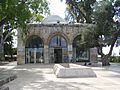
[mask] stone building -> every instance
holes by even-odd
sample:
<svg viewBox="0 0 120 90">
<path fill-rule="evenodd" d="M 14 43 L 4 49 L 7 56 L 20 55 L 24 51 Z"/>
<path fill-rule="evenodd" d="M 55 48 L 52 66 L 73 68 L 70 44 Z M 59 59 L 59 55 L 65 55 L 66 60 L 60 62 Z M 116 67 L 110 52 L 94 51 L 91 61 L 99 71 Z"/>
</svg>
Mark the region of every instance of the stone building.
<svg viewBox="0 0 120 90">
<path fill-rule="evenodd" d="M 17 58 L 18 64 L 22 64 L 37 63 L 56 63 L 73 62 L 81 62 L 83 61 L 96 62 L 97 58 L 97 53 L 95 48 L 92 48 L 88 50 L 85 50 L 81 48 L 79 48 L 77 43 L 79 43 L 79 35 L 81 35 L 83 30 L 87 28 L 91 24 L 69 24 L 64 20 L 60 17 L 56 15 L 53 15 L 48 17 L 41 22 L 41 24 L 30 24 L 29 34 L 28 34 L 26 39 L 25 40 L 24 42 L 21 38 L 20 30 L 18 33 L 18 45 Z"/>
</svg>

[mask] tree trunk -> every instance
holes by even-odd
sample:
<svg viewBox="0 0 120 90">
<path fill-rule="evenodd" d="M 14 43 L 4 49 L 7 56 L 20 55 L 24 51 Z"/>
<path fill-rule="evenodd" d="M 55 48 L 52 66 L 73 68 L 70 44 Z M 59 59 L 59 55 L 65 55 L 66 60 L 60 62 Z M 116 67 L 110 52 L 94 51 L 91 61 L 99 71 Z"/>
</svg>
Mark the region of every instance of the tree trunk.
<svg viewBox="0 0 120 90">
<path fill-rule="evenodd" d="M 5 60 L 4 53 L 4 49 L 3 51 L 4 47 L 3 45 L 0 45 L 0 61 L 4 61 Z"/>
<path fill-rule="evenodd" d="M 111 56 L 107 55 L 104 55 L 101 57 L 102 61 L 102 66 L 109 66 L 110 65 L 108 57 L 109 58 Z"/>
<path fill-rule="evenodd" d="M 0 61 L 4 61 L 5 60 L 4 53 L 4 48 L 3 37 L 3 33 L 0 37 Z M 4 32 L 3 31 L 3 26 L 1 26 L 0 29 L 0 33 Z"/>
<path fill-rule="evenodd" d="M 102 66 L 106 66 L 110 65 L 109 60 L 110 55 L 111 56 L 113 49 L 114 46 L 117 39 L 117 37 L 116 35 L 112 41 L 112 44 L 111 44 L 109 53 L 108 53 L 106 56 L 103 52 L 102 46 L 97 47 L 97 50 L 99 51 L 97 51 L 99 55 L 101 55 L 102 62 Z"/>
</svg>

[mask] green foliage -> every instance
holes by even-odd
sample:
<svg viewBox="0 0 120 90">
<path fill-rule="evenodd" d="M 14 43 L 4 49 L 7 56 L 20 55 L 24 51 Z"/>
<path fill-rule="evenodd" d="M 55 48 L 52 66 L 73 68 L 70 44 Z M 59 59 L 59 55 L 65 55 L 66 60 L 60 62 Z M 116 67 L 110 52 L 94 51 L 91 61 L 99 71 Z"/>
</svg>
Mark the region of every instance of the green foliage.
<svg viewBox="0 0 120 90">
<path fill-rule="evenodd" d="M 109 59 L 110 62 L 119 63 L 120 63 L 120 56 L 110 56 Z"/>
<path fill-rule="evenodd" d="M 91 23 L 92 21 L 92 16 L 93 10 L 93 6 L 96 1 L 97 0 L 66 0 L 67 7 L 66 11 L 67 9 L 66 14 L 66 19 L 67 19 L 73 22 L 79 22 L 77 23 L 81 22 L 84 23 L 82 22 Z"/>
<path fill-rule="evenodd" d="M 98 51 L 98 54 L 101 55 L 102 60 L 102 64 L 103 66 L 105 65 L 109 65 L 109 59 L 108 59 L 112 53 L 112 51 L 116 41 L 117 41 L 117 39 L 120 35 L 120 27 L 119 29 L 120 24 L 119 22 L 115 22 L 113 19 L 114 16 L 116 11 L 114 7 L 115 7 L 113 3 L 113 1 L 107 0 L 103 0 L 105 1 L 101 1 L 97 2 L 94 10 L 94 16 L 95 24 L 94 26 L 96 27 L 92 28 L 93 27 L 86 29 L 88 30 L 84 30 L 84 33 L 83 33 L 85 45 L 87 45 L 87 47 L 97 47 Z M 105 46 L 110 46 L 110 48 L 109 53 L 105 55 L 103 52 L 103 47 L 107 47 Z"/>
<path fill-rule="evenodd" d="M 113 17 L 115 12 L 114 11 L 113 6 L 111 1 L 101 1 L 98 3 L 96 3 L 95 11 L 94 14 L 96 25 L 93 26 L 95 27 L 91 27 L 85 30 L 84 29 L 83 37 L 84 35 L 84 40 L 87 45 L 95 47 L 95 46 L 97 47 L 102 46 L 100 47 L 107 46 L 111 46 L 109 45 L 113 44 L 114 40 L 118 37 L 119 37 L 119 34 L 120 30 L 118 27 L 117 29 L 118 23 L 114 22 Z"/>
<path fill-rule="evenodd" d="M 118 37 L 119 36 L 118 32 L 119 34 L 120 30 L 119 28 L 117 28 L 118 23 L 116 22 L 114 22 L 113 17 L 115 13 L 114 8 L 114 6 L 113 6 L 111 1 L 103 1 L 99 3 L 101 6 L 97 8 L 102 9 L 100 10 L 95 12 L 96 26 L 97 24 L 96 30 L 99 36 L 103 36 L 105 37 L 101 38 L 105 45 L 111 45 L 112 44 L 114 39 Z"/>
<path fill-rule="evenodd" d="M 74 22 L 76 22 L 75 21 L 79 23 L 80 22 L 92 23 L 93 21 L 94 25 L 85 29 L 82 34 L 81 39 L 82 39 L 80 43 L 78 44 L 84 48 L 86 48 L 97 47 L 98 51 L 98 54 L 100 54 L 103 60 L 103 65 L 105 65 L 109 64 L 108 60 L 105 61 L 105 59 L 109 59 L 108 58 L 112 53 L 113 48 L 116 41 L 119 36 L 120 38 L 120 23 L 119 21 L 115 22 L 116 21 L 112 18 L 115 16 L 116 12 L 119 12 L 119 9 L 118 11 L 114 8 L 116 7 L 120 7 L 120 0 L 66 0 L 67 8 L 67 14 L 66 14 L 68 19 Z M 108 54 L 106 56 L 103 52 L 103 50 L 102 48 L 106 46 L 110 46 L 110 50 Z"/>
<path fill-rule="evenodd" d="M 95 26 L 90 26 L 92 27 L 88 27 L 83 31 L 82 35 L 83 39 L 82 37 L 83 46 L 87 48 L 92 48 L 96 46 L 98 46 L 99 42 L 98 44 L 98 37 L 97 33 L 95 29 Z"/>
<path fill-rule="evenodd" d="M 49 14 L 49 10 L 47 1 L 45 0 L 0 0 L 0 28 L 2 25 L 6 25 L 5 26 L 4 28 L 8 30 L 12 29 L 12 30 L 17 28 L 20 27 L 23 32 L 26 31 L 22 29 L 26 29 L 27 24 L 31 22 L 38 21 L 42 20 L 43 16 L 41 16 L 47 14 L 45 13 Z"/>
<path fill-rule="evenodd" d="M 8 37 L 13 33 L 10 33 L 14 30 L 13 29 L 21 30 L 22 38 L 25 39 L 23 38 L 27 35 L 28 29 L 28 23 L 33 23 L 31 22 L 39 21 L 43 19 L 43 15 L 49 14 L 49 10 L 47 0 L 0 0 L 0 38 L 1 40 L 0 45 L 0 49 L 2 48 L 6 39 L 9 39 L 6 37 Z M 11 45 L 7 42 L 5 45 L 5 49 L 6 49 L 5 52 L 7 52 L 6 50 L 10 50 L 9 52 L 12 53 L 10 48 L 11 48 Z M 3 37 L 3 33 L 6 32 L 8 33 L 4 34 L 4 39 Z M 0 59 L 2 59 L 2 56 L 0 56 Z M 19 28 L 21 29 L 18 29 Z"/>
<path fill-rule="evenodd" d="M 12 48 L 13 52 L 13 55 L 17 55 L 17 48 Z"/>
<path fill-rule="evenodd" d="M 13 35 L 12 34 L 8 36 L 4 42 L 4 55 L 13 55 L 13 49 L 12 51 L 13 43 Z M 5 37 L 8 33 L 8 31 L 5 31 L 3 34 L 3 38 L 5 38 Z"/>
<path fill-rule="evenodd" d="M 11 45 L 10 45 L 7 43 L 5 43 L 4 46 L 4 55 L 12 55 L 13 53 L 12 54 L 12 49 Z"/>
</svg>

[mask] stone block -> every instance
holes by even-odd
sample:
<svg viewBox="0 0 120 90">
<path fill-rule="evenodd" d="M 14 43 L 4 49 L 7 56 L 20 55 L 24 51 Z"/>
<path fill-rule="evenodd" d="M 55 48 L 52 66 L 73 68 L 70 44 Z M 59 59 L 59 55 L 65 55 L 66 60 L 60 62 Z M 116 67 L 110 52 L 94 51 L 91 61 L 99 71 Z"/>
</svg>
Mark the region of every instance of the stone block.
<svg viewBox="0 0 120 90">
<path fill-rule="evenodd" d="M 55 64 L 53 69 L 56 76 L 56 77 L 61 78 L 70 78 L 83 77 L 83 78 L 86 77 L 96 77 L 96 75 L 94 71 L 90 68 L 88 67 L 75 64 L 69 64 L 69 66 L 67 67 L 65 67 L 59 64 Z"/>
</svg>

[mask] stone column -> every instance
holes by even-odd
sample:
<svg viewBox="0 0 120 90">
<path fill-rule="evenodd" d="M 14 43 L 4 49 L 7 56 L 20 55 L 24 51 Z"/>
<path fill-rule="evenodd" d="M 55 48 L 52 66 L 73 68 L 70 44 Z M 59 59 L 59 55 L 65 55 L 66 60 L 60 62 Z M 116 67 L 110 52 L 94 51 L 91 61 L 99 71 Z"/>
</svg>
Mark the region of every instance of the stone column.
<svg viewBox="0 0 120 90">
<path fill-rule="evenodd" d="M 22 38 L 21 40 L 20 31 L 18 29 L 18 38 L 17 51 L 17 63 L 18 65 L 25 64 L 25 43 L 24 45 Z"/>
<path fill-rule="evenodd" d="M 34 64 L 36 64 L 36 48 L 34 48 Z"/>
<path fill-rule="evenodd" d="M 18 65 L 25 64 L 25 46 L 23 44 L 22 40 L 18 39 L 17 54 L 17 63 Z"/>
<path fill-rule="evenodd" d="M 98 56 L 97 52 L 97 48 L 91 48 L 90 51 L 90 62 L 93 63 L 97 63 L 98 62 L 97 59 L 97 54 Z"/>
<path fill-rule="evenodd" d="M 68 44 L 68 51 L 69 63 L 72 58 L 73 49 L 72 44 Z"/>
<path fill-rule="evenodd" d="M 25 64 L 25 49 L 23 48 L 18 48 L 17 55 L 17 64 L 20 65 Z"/>
<path fill-rule="evenodd" d="M 49 50 L 48 45 L 44 45 L 44 62 L 45 64 L 49 63 L 49 55 L 47 54 L 49 54 L 48 50 L 48 48 Z"/>
</svg>

